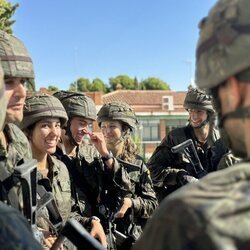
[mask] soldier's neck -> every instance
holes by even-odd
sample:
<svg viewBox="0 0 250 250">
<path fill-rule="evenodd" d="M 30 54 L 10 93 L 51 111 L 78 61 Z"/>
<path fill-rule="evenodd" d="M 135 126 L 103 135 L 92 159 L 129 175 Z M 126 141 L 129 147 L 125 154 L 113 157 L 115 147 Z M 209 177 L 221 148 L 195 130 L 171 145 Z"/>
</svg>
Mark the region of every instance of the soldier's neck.
<svg viewBox="0 0 250 250">
<path fill-rule="evenodd" d="M 109 151 L 111 151 L 114 156 L 115 157 L 121 155 L 123 151 L 124 143 L 123 141 L 119 141 L 119 143 L 111 144 L 107 144 L 107 147 Z"/>
<path fill-rule="evenodd" d="M 62 142 L 57 145 L 62 149 L 63 153 L 69 156 L 75 156 L 76 154 L 76 150 L 77 146 L 73 145 L 70 140 L 69 137 L 62 133 L 61 140 L 62 138 Z"/>
<path fill-rule="evenodd" d="M 209 127 L 207 123 L 206 125 L 201 128 L 194 128 L 194 133 L 197 140 L 201 143 L 205 143 L 207 141 L 209 133 Z"/>
</svg>

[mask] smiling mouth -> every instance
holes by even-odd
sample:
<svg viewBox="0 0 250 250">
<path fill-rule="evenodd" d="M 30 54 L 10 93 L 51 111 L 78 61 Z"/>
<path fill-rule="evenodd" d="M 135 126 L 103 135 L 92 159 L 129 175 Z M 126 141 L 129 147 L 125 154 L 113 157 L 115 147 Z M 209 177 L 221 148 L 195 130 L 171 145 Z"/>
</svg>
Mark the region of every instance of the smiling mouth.
<svg viewBox="0 0 250 250">
<path fill-rule="evenodd" d="M 16 104 L 12 104 L 8 105 L 8 108 L 14 109 L 18 110 L 23 109 L 24 105 L 23 103 L 18 103 Z"/>
</svg>

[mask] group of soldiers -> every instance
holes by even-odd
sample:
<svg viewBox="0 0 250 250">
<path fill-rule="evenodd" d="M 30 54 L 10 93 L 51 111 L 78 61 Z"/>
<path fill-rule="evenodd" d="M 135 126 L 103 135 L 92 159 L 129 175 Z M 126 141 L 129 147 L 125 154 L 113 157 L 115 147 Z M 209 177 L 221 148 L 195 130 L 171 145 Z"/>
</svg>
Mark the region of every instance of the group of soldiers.
<svg viewBox="0 0 250 250">
<path fill-rule="evenodd" d="M 248 249 L 250 244 L 249 230 L 249 178 L 248 159 L 250 152 L 249 112 L 250 98 L 250 61 L 246 50 L 250 47 L 250 20 L 249 15 L 250 2 L 246 0 L 219 0 L 200 24 L 200 34 L 196 55 L 196 78 L 198 88 L 189 87 L 183 104 L 189 115 L 188 125 L 169 131 L 146 164 L 140 155 L 131 135 L 139 124 L 133 109 L 126 102 L 112 102 L 104 104 L 98 112 L 92 99 L 81 92 L 59 91 L 52 95 L 36 93 L 26 97 L 25 83 L 34 79 L 33 64 L 26 48 L 19 39 L 2 31 L 0 33 L 0 57 L 1 61 L 0 74 L 0 201 L 0 244 L 3 249 L 188 249 Z M 72 217 L 80 232 L 78 237 L 82 237 L 81 230 L 86 230 L 90 245 L 80 245 L 75 232 L 65 233 L 67 223 L 72 221 Z M 92 125 L 96 120 L 101 132 L 93 131 Z M 22 179 L 29 169 L 31 178 Z"/>
</svg>

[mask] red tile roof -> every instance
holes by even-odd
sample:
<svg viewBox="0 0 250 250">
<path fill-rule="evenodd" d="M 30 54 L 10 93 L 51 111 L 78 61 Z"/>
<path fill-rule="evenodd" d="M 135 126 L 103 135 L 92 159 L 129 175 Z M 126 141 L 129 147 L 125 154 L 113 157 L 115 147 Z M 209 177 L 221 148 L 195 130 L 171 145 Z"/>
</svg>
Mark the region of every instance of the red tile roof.
<svg viewBox="0 0 250 250">
<path fill-rule="evenodd" d="M 139 112 L 140 111 L 155 111 L 155 112 L 164 110 L 162 106 L 163 102 L 163 97 L 168 96 L 174 97 L 173 98 L 173 104 L 174 108 L 173 112 L 183 112 L 185 111 L 183 107 L 184 100 L 187 92 L 185 91 L 175 91 L 153 90 L 117 90 L 103 95 L 102 98 L 103 103 L 106 103 L 116 101 L 122 101 L 126 102 L 133 107 L 135 111 Z"/>
</svg>

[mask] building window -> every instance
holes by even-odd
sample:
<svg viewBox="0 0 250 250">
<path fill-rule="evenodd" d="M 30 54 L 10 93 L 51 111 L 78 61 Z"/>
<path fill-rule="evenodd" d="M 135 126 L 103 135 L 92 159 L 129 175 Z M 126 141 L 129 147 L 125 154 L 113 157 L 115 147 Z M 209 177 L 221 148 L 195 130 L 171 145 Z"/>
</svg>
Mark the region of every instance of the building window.
<svg viewBox="0 0 250 250">
<path fill-rule="evenodd" d="M 172 130 L 176 128 L 186 126 L 187 124 L 187 119 L 176 119 L 174 120 L 170 120 L 166 121 L 166 135 Z"/>
<path fill-rule="evenodd" d="M 154 121 L 141 121 L 142 127 L 143 127 L 142 132 L 142 137 L 143 141 L 156 141 L 160 140 L 159 131 L 159 121 L 158 121 L 152 120 Z"/>
<path fill-rule="evenodd" d="M 174 109 L 173 100 L 173 96 L 163 96 L 162 99 L 162 109 L 165 110 L 173 111 Z"/>
</svg>

